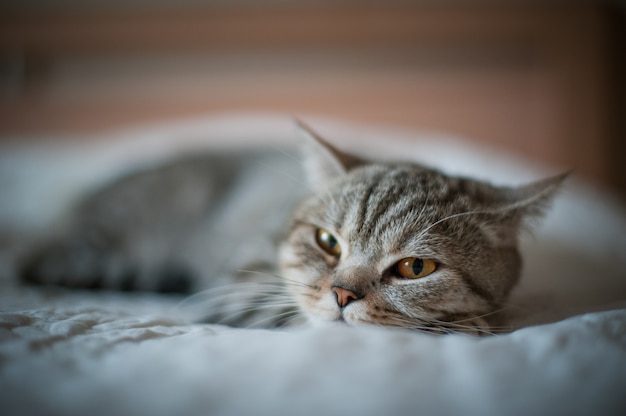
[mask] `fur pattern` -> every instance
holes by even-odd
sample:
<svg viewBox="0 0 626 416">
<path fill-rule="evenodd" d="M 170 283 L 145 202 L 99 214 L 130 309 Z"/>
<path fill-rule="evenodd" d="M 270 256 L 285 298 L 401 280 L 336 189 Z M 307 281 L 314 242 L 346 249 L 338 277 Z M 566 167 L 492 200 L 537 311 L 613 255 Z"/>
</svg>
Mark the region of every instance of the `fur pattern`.
<svg viewBox="0 0 626 416">
<path fill-rule="evenodd" d="M 197 156 L 126 176 L 85 198 L 61 228 L 39 242 L 22 258 L 20 275 L 25 282 L 87 288 L 106 288 L 134 290 L 197 291 L 186 303 L 200 308 L 206 321 L 238 326 L 278 326 L 298 322 L 339 322 L 351 325 L 375 325 L 424 330 L 436 333 L 460 332 L 483 334 L 498 330 L 489 319 L 506 304 L 506 298 L 520 277 L 521 263 L 517 235 L 531 219 L 540 216 L 564 178 L 564 174 L 518 188 L 497 187 L 467 178 L 452 177 L 417 164 L 367 162 L 335 148 L 299 122 L 306 186 L 284 157 L 248 155 Z M 396 264 L 406 258 L 428 259 L 438 264 L 434 272 L 417 280 L 398 276 Z M 341 248 L 340 256 L 330 255 L 315 238 L 320 229 L 329 231 Z"/>
</svg>

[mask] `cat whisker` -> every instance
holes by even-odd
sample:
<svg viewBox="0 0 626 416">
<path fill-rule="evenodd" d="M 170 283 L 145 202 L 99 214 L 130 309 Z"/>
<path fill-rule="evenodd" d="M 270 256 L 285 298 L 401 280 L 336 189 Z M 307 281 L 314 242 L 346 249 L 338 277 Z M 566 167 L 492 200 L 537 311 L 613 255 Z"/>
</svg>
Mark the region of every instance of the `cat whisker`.
<svg viewBox="0 0 626 416">
<path fill-rule="evenodd" d="M 477 315 L 468 316 L 464 318 L 456 320 L 446 321 L 444 322 L 454 323 L 458 323 L 470 321 L 475 319 L 479 319 L 489 317 L 499 313 L 507 309 L 506 305 L 505 307 L 500 308 L 492 311 L 487 312 Z"/>
<path fill-rule="evenodd" d="M 409 319 L 397 317 L 387 317 L 396 323 L 398 323 L 400 327 L 408 329 L 447 334 L 452 333 L 477 333 L 481 335 L 495 335 L 491 330 L 491 326 L 487 329 L 476 325 L 465 325 L 453 322 L 438 320 L 434 318 L 430 318 L 424 319 L 419 322 Z"/>
<path fill-rule="evenodd" d="M 240 270 L 240 272 L 273 276 L 280 279 L 280 282 L 244 282 L 229 284 L 208 289 L 190 296 L 179 303 L 175 308 L 192 307 L 200 310 L 205 320 L 213 323 L 239 326 L 246 321 L 245 315 L 261 313 L 265 311 L 272 311 L 281 312 L 287 309 L 297 318 L 297 302 L 285 291 L 289 285 L 304 287 L 308 285 L 272 274 L 249 270 Z M 283 314 L 271 313 L 270 316 L 251 324 L 257 326 L 274 316 L 278 319 Z"/>
<path fill-rule="evenodd" d="M 301 158 L 294 154 L 290 153 L 285 149 L 273 144 L 268 144 L 268 148 L 269 147 L 278 152 L 284 155 L 290 159 L 296 162 L 301 166 L 302 162 Z"/>
<path fill-rule="evenodd" d="M 207 299 L 207 301 L 199 305 L 208 307 L 218 303 L 222 307 L 228 307 L 231 305 L 239 306 L 244 305 L 248 305 L 252 306 L 257 305 L 264 305 L 271 301 L 275 304 L 277 299 L 285 299 L 292 303 L 296 303 L 283 294 L 275 293 L 265 293 L 261 294 L 253 293 L 242 294 L 234 293 L 233 294 Z"/>
<path fill-rule="evenodd" d="M 227 300 L 230 298 L 239 299 L 248 301 L 252 299 L 260 299 L 283 298 L 292 302 L 296 303 L 289 294 L 285 292 L 285 288 L 280 286 L 273 288 L 260 290 L 253 285 L 249 286 L 247 290 L 241 290 L 240 284 L 232 284 L 233 288 L 239 290 L 222 293 L 222 292 L 207 294 L 203 300 L 199 300 L 198 302 L 212 303 Z"/>
<path fill-rule="evenodd" d="M 291 284 L 293 284 L 299 286 L 311 288 L 314 288 L 314 286 L 295 280 L 287 278 L 283 276 L 276 274 L 270 273 L 251 270 L 242 269 L 238 269 L 237 272 L 256 274 L 275 277 Z"/>
<path fill-rule="evenodd" d="M 301 293 L 298 295 L 302 296 L 315 299 L 319 299 L 321 295 L 315 294 L 304 292 L 305 293 Z"/>
<path fill-rule="evenodd" d="M 414 223 L 416 223 L 421 220 L 429 204 L 430 199 L 431 195 L 431 193 L 427 188 L 426 193 L 426 197 L 424 202 L 419 212 L 415 218 Z"/>
<path fill-rule="evenodd" d="M 185 298 L 180 302 L 186 302 L 195 298 L 204 296 L 208 296 L 222 292 L 228 292 L 234 289 L 249 288 L 262 288 L 268 290 L 279 289 L 284 289 L 284 285 L 278 283 L 262 282 L 241 282 L 235 283 L 227 284 L 207 289 L 193 294 Z"/>
<path fill-rule="evenodd" d="M 495 214 L 495 211 L 485 211 L 482 210 L 478 211 L 469 211 L 453 214 L 440 219 L 431 224 L 421 231 L 414 239 L 418 240 L 422 239 L 427 232 L 434 227 L 446 221 L 456 218 L 464 216 L 483 214 Z"/>
<path fill-rule="evenodd" d="M 426 322 L 421 322 L 414 320 L 409 319 L 398 316 L 386 316 L 386 320 L 383 322 L 373 322 L 371 323 L 377 326 L 387 327 L 391 326 L 399 328 L 415 330 L 430 330 L 433 328 Z"/>
<path fill-rule="evenodd" d="M 282 285 L 263 283 L 236 283 L 209 289 L 190 296 L 184 299 L 177 304 L 174 309 L 178 309 L 195 305 L 201 303 L 221 301 L 230 297 L 236 298 L 242 296 L 242 293 L 246 293 L 248 296 L 257 295 L 271 295 L 284 292 L 286 288 Z"/>
<path fill-rule="evenodd" d="M 295 310 L 290 310 L 280 313 L 269 316 L 259 320 L 253 322 L 246 326 L 246 328 L 249 328 L 256 327 L 262 323 L 271 320 L 276 320 L 283 317 L 291 317 L 290 319 L 296 318 L 300 316 L 298 311 L 294 309 Z M 281 327 L 285 325 L 283 325 L 278 326 Z"/>
<path fill-rule="evenodd" d="M 454 333 L 458 332 L 465 333 L 477 333 L 481 335 L 496 335 L 491 331 L 491 327 L 486 328 L 482 326 L 478 325 L 466 325 L 454 322 L 448 321 L 441 321 L 434 319 L 432 320 L 442 327 L 450 329 Z"/>
<path fill-rule="evenodd" d="M 277 169 L 276 168 L 265 163 L 259 161 L 257 164 L 265 169 L 272 172 L 289 179 L 290 180 L 305 187 L 306 187 L 310 186 L 305 182 L 292 176 L 291 174 L 281 170 Z"/>
<path fill-rule="evenodd" d="M 510 310 L 512 305 L 507 305 L 495 310 L 471 317 L 466 318 L 454 321 L 451 321 L 451 323 L 458 323 L 470 321 L 476 319 L 482 319 L 496 315 L 508 310 Z M 495 325 L 489 324 L 488 329 L 494 333 L 497 332 L 502 333 L 509 332 L 515 329 L 512 325 Z"/>
<path fill-rule="evenodd" d="M 262 305 L 254 305 L 247 307 L 241 307 L 236 311 L 228 315 L 223 317 L 214 323 L 221 324 L 226 323 L 231 320 L 236 318 L 241 317 L 252 312 L 258 312 L 263 310 L 272 309 L 282 309 L 280 310 L 289 309 L 289 313 L 296 313 L 294 305 L 289 304 L 285 306 L 281 306 L 273 304 L 266 304 Z M 278 315 L 273 314 L 268 317 L 254 322 L 248 325 L 257 325 L 260 323 L 272 318 L 273 317 Z M 285 314 L 283 313 L 279 314 L 279 316 Z"/>
<path fill-rule="evenodd" d="M 282 324 L 277 327 L 281 328 L 286 327 L 291 325 L 295 322 L 304 320 L 302 315 L 297 308 L 294 312 L 294 316 L 285 320 Z"/>
<path fill-rule="evenodd" d="M 474 215 L 495 215 L 503 213 L 520 206 L 523 206 L 535 200 L 542 198 L 548 192 L 552 192 L 552 188 L 549 188 L 538 194 L 519 201 L 515 203 L 507 204 L 497 208 L 489 210 L 481 210 L 467 211 L 450 215 L 440 219 L 431 224 L 423 230 L 420 233 L 415 239 L 419 239 L 423 237 L 425 233 L 435 226 L 445 221 L 463 216 Z"/>
<path fill-rule="evenodd" d="M 384 327 L 394 327 L 404 329 L 415 330 L 427 332 L 440 332 L 438 328 L 424 324 L 419 324 L 413 321 L 408 321 L 392 319 L 392 322 L 386 322 L 382 323 L 374 322 L 373 324 L 377 326 Z"/>
<path fill-rule="evenodd" d="M 496 329 L 483 320 L 483 315 L 488 316 L 501 311 L 497 310 L 481 315 L 459 319 L 455 321 L 445 320 L 441 320 L 428 315 L 410 316 L 404 314 L 400 312 L 387 313 L 382 320 L 371 322 L 375 325 L 384 326 L 392 326 L 412 330 L 419 330 L 427 332 L 440 334 L 457 333 L 485 335 L 494 335 Z"/>
<path fill-rule="evenodd" d="M 219 313 L 220 312 L 230 312 L 231 310 L 235 310 L 231 314 L 224 318 L 225 321 L 239 315 L 255 311 L 261 311 L 270 309 L 287 308 L 291 308 L 296 306 L 295 304 L 287 302 L 283 303 L 275 302 L 277 303 L 272 302 L 271 304 L 260 302 L 255 303 L 249 303 L 234 305 L 229 305 L 229 307 L 220 309 Z"/>
</svg>

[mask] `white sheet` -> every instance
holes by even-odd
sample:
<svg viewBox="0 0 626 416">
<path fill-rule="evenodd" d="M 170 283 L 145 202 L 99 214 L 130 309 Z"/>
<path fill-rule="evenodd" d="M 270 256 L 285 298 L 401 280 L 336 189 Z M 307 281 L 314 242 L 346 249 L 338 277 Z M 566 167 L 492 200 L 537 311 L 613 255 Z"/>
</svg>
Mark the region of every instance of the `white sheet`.
<svg viewBox="0 0 626 416">
<path fill-rule="evenodd" d="M 187 323 L 184 309 L 175 308 L 181 299 L 148 294 L 95 293 L 16 287 L 11 280 L 10 250 L 4 249 L 4 274 L 0 273 L 0 415 L 45 415 L 192 415 L 445 414 L 490 415 L 543 414 L 622 414 L 626 406 L 626 280 L 626 218 L 622 207 L 608 196 L 574 181 L 560 198 L 535 238 L 525 240 L 526 273 L 513 298 L 517 326 L 558 321 L 494 337 L 476 338 L 461 335 L 439 336 L 378 328 L 321 327 L 286 331 L 236 330 L 225 327 Z M 157 159 L 174 150 L 196 146 L 215 146 L 228 141 L 289 140 L 292 130 L 289 121 L 273 117 L 221 117 L 110 135 L 120 142 L 74 149 L 72 159 L 59 147 L 47 151 L 13 148 L 0 153 L 0 184 L 4 178 L 3 196 L 16 196 L 1 203 L 3 219 L 17 228 L 35 228 L 54 216 L 80 190 L 107 177 L 126 161 Z M 313 120 L 322 132 L 346 146 L 357 144 L 366 152 L 376 152 L 376 138 L 384 137 L 387 155 L 408 154 L 451 170 L 513 183 L 541 176 L 547 170 L 483 149 L 464 145 L 449 138 Z M 64 191 L 46 215 L 22 209 L 45 196 L 62 183 Z M 138 150 L 147 141 L 153 144 L 151 155 Z"/>
</svg>

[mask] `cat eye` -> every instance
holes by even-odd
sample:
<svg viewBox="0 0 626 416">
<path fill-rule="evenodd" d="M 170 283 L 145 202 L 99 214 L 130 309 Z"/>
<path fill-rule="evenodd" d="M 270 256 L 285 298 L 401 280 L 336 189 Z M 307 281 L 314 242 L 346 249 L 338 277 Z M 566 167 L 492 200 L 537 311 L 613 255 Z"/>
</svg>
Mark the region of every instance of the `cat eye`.
<svg viewBox="0 0 626 416">
<path fill-rule="evenodd" d="M 316 241 L 319 246 L 327 253 L 333 256 L 338 258 L 341 254 L 341 247 L 338 242 L 336 238 L 328 231 L 324 229 L 320 228 L 316 230 Z"/>
<path fill-rule="evenodd" d="M 403 259 L 395 265 L 395 271 L 399 277 L 410 279 L 416 279 L 424 277 L 436 271 L 437 265 L 434 261 L 427 259 L 423 259 L 412 257 Z"/>
</svg>

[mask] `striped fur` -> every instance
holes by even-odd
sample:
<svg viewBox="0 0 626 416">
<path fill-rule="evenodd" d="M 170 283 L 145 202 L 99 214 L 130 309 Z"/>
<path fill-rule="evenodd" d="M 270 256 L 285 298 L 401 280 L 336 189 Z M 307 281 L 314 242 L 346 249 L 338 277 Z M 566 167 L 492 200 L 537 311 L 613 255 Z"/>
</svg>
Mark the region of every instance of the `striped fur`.
<svg viewBox="0 0 626 416">
<path fill-rule="evenodd" d="M 487 323 L 489 316 L 502 307 L 520 275 L 521 262 L 516 238 L 526 219 L 541 214 L 564 175 L 518 188 L 500 188 L 474 180 L 447 176 L 435 170 L 408 163 L 371 163 L 336 149 L 301 124 L 304 173 L 310 184 L 308 197 L 296 172 L 301 169 L 284 155 L 230 153 L 193 156 L 126 175 L 99 189 L 82 201 L 63 226 L 37 241 L 22 257 L 17 268 L 23 282 L 84 288 L 197 292 L 185 304 L 196 306 L 207 321 L 236 326 L 276 326 L 302 321 L 337 321 L 353 325 L 366 324 L 420 329 L 437 333 L 456 331 L 486 333 L 495 330 Z M 394 264 L 406 257 L 428 258 L 439 265 L 435 273 L 417 280 L 400 279 L 394 272 Z M 328 255 L 316 241 L 316 229 L 325 228 L 336 237 L 342 249 L 339 258 Z M 358 298 L 342 306 L 336 287 L 340 287 Z M 274 238 L 284 225 L 286 231 L 279 243 L 278 257 Z M 292 212 L 290 223 L 283 224 Z"/>
<path fill-rule="evenodd" d="M 517 246 L 518 233 L 528 216 L 539 214 L 565 176 L 561 176 L 519 188 L 499 188 L 483 182 L 450 176 L 418 165 L 369 163 L 361 161 L 351 165 L 342 164 L 341 153 L 303 126 L 308 149 L 319 148 L 306 154 L 308 168 L 315 170 L 313 187 L 317 192 L 305 199 L 294 213 L 291 230 L 280 248 L 281 274 L 302 284 L 289 287 L 303 313 L 312 321 L 336 321 L 354 325 L 378 325 L 420 329 L 442 333 L 451 332 L 488 333 L 492 331 L 487 318 L 503 307 L 509 293 L 520 278 L 521 261 Z M 440 265 L 433 274 L 416 280 L 405 279 L 394 274 L 394 264 L 406 257 L 429 258 Z M 315 231 L 320 228 L 328 230 L 338 239 L 343 251 L 338 259 L 328 254 L 315 243 Z M 360 298 L 341 307 L 332 288 L 337 286 L 348 289 Z"/>
</svg>

